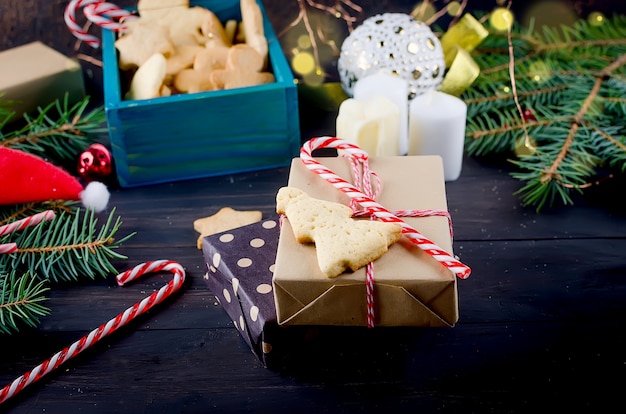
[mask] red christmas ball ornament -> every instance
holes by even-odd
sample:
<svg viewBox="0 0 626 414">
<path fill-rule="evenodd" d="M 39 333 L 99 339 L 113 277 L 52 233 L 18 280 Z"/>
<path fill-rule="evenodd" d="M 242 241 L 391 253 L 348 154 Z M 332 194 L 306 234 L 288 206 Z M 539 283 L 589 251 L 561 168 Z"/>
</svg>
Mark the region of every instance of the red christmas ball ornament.
<svg viewBox="0 0 626 414">
<path fill-rule="evenodd" d="M 532 110 L 530 109 L 526 109 L 523 114 L 524 120 L 527 122 L 537 122 L 537 120 Z"/>
<path fill-rule="evenodd" d="M 112 157 L 108 149 L 104 145 L 95 143 L 91 145 L 80 155 L 77 169 L 80 176 L 87 181 L 104 181 L 113 173 Z"/>
</svg>

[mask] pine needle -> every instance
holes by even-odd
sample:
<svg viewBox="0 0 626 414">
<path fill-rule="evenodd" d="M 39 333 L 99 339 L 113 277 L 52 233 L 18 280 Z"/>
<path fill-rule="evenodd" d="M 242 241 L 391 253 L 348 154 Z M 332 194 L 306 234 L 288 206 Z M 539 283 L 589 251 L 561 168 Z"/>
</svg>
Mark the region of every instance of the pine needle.
<svg viewBox="0 0 626 414">
<path fill-rule="evenodd" d="M 121 218 L 115 214 L 114 208 L 108 216 L 104 225 L 98 227 L 98 219 L 93 211 L 76 208 L 70 212 L 61 210 L 53 219 L 46 223 L 41 223 L 26 231 L 2 239 L 2 243 L 15 242 L 19 248 L 15 254 L 0 255 L 0 268 L 13 269 L 29 272 L 39 278 L 57 282 L 75 281 L 86 278 L 93 279 L 106 276 L 116 271 L 111 263 L 111 259 L 127 259 L 116 251 L 120 245 L 129 239 L 133 234 L 117 239 L 115 237 L 121 225 Z"/>
<path fill-rule="evenodd" d="M 9 334 L 16 332 L 23 326 L 35 327 L 39 323 L 40 318 L 50 313 L 50 309 L 42 304 L 48 299 L 44 296 L 49 289 L 46 281 L 37 280 L 27 273 L 19 276 L 14 271 L 9 274 L 0 273 L 0 333 Z"/>
<path fill-rule="evenodd" d="M 495 155 L 510 158 L 516 169 L 511 175 L 525 183 L 517 193 L 525 205 L 532 205 L 538 210 L 558 204 L 573 204 L 573 192 L 581 192 L 597 180 L 598 169 L 613 169 L 615 174 L 626 172 L 626 126 L 623 121 L 626 114 L 626 18 L 620 15 L 606 19 L 600 27 L 583 20 L 571 26 L 556 28 L 545 28 L 540 32 L 514 26 L 514 31 L 509 34 L 492 33 L 474 53 L 474 58 L 481 68 L 481 75 L 462 97 L 468 105 L 466 151 L 471 156 Z M 521 146 L 525 147 L 524 155 L 516 155 Z"/>
<path fill-rule="evenodd" d="M 64 99 L 55 101 L 44 107 L 39 107 L 37 116 L 24 115 L 25 125 L 15 130 L 5 132 L 7 118 L 4 123 L 0 124 L 0 145 L 45 157 L 58 162 L 71 161 L 91 143 L 95 140 L 96 134 L 106 133 L 106 119 L 103 107 L 99 107 L 89 110 L 89 99 L 85 98 L 70 107 L 67 94 Z M 9 107 L 9 102 L 3 104 Z"/>
</svg>

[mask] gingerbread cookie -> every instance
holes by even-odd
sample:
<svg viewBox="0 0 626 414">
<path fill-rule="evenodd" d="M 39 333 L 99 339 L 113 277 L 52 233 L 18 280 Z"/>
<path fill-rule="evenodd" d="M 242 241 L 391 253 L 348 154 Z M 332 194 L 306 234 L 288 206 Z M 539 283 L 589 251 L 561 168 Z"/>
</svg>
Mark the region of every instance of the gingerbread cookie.
<svg viewBox="0 0 626 414">
<path fill-rule="evenodd" d="M 303 191 L 293 187 L 283 187 L 278 191 L 276 199 L 276 209 L 277 213 L 286 215 L 293 230 L 294 236 L 299 243 L 315 243 L 318 263 L 322 272 L 329 278 L 333 278 L 348 270 L 354 271 L 377 259 L 387 251 L 389 246 L 399 240 L 402 234 L 402 228 L 398 223 L 393 223 L 369 220 L 357 220 L 352 218 L 352 211 L 348 206 L 338 203 L 313 198 Z"/>
</svg>

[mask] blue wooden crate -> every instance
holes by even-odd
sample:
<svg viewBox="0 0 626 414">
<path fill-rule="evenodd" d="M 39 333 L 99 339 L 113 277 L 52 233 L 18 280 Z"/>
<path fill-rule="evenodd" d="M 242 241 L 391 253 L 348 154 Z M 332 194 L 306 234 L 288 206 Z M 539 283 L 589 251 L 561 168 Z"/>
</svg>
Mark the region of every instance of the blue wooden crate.
<svg viewBox="0 0 626 414">
<path fill-rule="evenodd" d="M 102 46 L 105 107 L 112 150 L 119 182 L 122 187 L 128 187 L 287 166 L 298 153 L 300 145 L 297 90 L 291 70 L 263 7 L 259 1 L 264 18 L 264 31 L 268 42 L 270 66 L 277 82 L 252 87 L 178 95 L 144 100 L 124 100 L 115 46 L 116 34 L 106 29 L 102 34 Z M 204 1 L 190 1 L 191 5 L 203 6 L 215 13 L 222 22 L 231 19 L 241 20 L 239 0 L 208 0 Z"/>
</svg>

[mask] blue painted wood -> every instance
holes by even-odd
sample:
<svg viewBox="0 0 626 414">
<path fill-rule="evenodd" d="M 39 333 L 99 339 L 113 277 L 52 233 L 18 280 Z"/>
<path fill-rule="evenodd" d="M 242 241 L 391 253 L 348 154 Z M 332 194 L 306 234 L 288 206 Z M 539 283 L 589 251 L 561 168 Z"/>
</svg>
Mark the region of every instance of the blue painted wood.
<svg viewBox="0 0 626 414">
<path fill-rule="evenodd" d="M 286 166 L 298 154 L 300 143 L 297 91 L 292 72 L 271 24 L 260 2 L 264 17 L 264 31 L 268 40 L 269 60 L 277 82 L 252 87 L 192 94 L 184 94 L 145 100 L 123 100 L 121 77 L 117 62 L 117 53 L 114 45 L 116 34 L 103 29 L 102 44 L 105 106 L 112 150 L 120 186 L 128 187 Z M 210 9 L 223 21 L 230 19 L 241 19 L 239 0 L 206 0 L 190 2 Z"/>
</svg>

